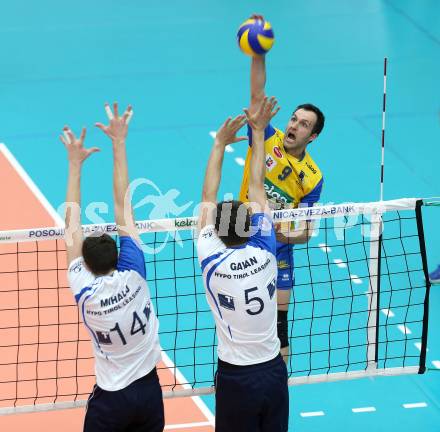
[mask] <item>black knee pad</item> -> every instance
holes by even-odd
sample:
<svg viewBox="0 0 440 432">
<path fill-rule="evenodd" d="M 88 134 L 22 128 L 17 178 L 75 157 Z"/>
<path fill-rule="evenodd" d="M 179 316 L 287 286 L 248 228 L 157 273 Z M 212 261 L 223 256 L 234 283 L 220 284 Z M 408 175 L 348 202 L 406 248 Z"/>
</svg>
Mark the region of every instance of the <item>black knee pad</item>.
<svg viewBox="0 0 440 432">
<path fill-rule="evenodd" d="M 287 316 L 288 312 L 286 311 L 282 311 L 278 310 L 277 329 L 278 337 L 280 341 L 281 348 L 284 348 L 289 346 L 288 335 L 288 325 Z"/>
</svg>

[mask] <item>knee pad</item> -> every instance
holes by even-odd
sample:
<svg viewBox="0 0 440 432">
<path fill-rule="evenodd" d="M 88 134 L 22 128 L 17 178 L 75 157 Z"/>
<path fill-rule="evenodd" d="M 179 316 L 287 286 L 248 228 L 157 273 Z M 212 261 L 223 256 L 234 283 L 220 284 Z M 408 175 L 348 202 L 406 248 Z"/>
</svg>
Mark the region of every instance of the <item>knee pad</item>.
<svg viewBox="0 0 440 432">
<path fill-rule="evenodd" d="M 277 329 L 278 337 L 280 341 L 281 348 L 284 348 L 289 346 L 288 337 L 288 325 L 287 316 L 288 312 L 286 311 L 282 311 L 278 310 Z"/>
</svg>

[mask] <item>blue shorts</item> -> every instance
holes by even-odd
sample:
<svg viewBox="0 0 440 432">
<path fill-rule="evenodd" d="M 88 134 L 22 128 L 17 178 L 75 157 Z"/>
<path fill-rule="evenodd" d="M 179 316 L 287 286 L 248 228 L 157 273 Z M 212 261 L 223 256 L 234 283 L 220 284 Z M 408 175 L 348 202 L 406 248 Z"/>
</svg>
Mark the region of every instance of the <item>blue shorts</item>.
<svg viewBox="0 0 440 432">
<path fill-rule="evenodd" d="M 276 250 L 276 256 L 278 268 L 277 289 L 284 290 L 288 290 L 293 288 L 295 282 L 294 271 L 293 246 L 283 243 L 277 241 Z"/>
<path fill-rule="evenodd" d="M 279 355 L 272 360 L 259 364 L 244 366 L 237 366 L 222 362 L 219 358 L 216 379 L 216 407 L 215 432 L 288 432 L 289 407 L 288 378 L 286 365 L 281 356 Z"/>
<path fill-rule="evenodd" d="M 133 382 L 125 388 L 117 391 L 106 391 L 95 385 L 93 391 L 88 400 L 84 424 L 83 432 L 118 432 L 122 431 L 141 432 L 162 432 L 165 425 L 162 392 L 155 367 L 152 371 L 145 376 Z"/>
</svg>

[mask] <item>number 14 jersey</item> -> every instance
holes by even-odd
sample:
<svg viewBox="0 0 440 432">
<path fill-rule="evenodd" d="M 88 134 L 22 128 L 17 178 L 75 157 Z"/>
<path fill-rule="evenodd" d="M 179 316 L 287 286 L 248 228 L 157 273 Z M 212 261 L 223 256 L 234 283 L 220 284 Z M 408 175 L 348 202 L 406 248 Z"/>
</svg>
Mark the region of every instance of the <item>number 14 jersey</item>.
<svg viewBox="0 0 440 432">
<path fill-rule="evenodd" d="M 88 271 L 82 257 L 73 260 L 68 269 L 68 279 L 80 312 L 81 317 L 92 339 L 95 359 L 95 370 L 97 385 L 106 391 L 115 391 L 125 388 L 134 381 L 148 374 L 157 364 L 161 356 L 158 333 L 158 322 L 154 310 L 146 280 L 146 273 L 143 253 L 137 243 L 129 237 L 120 237 L 120 251 L 116 270 L 111 274 L 98 278 Z"/>
</svg>

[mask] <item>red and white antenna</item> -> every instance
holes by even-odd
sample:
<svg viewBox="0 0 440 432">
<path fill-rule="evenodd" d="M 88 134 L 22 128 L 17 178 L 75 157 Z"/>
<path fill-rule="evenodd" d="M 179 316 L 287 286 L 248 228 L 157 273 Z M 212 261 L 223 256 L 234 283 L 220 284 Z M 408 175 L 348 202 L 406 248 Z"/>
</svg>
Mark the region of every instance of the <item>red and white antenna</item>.
<svg viewBox="0 0 440 432">
<path fill-rule="evenodd" d="M 384 67 L 383 90 L 383 102 L 382 125 L 382 146 L 381 165 L 381 169 L 380 192 L 380 201 L 383 201 L 384 195 L 384 161 L 385 139 L 385 130 L 386 108 L 386 94 L 387 72 L 387 56 L 384 59 Z"/>
</svg>

